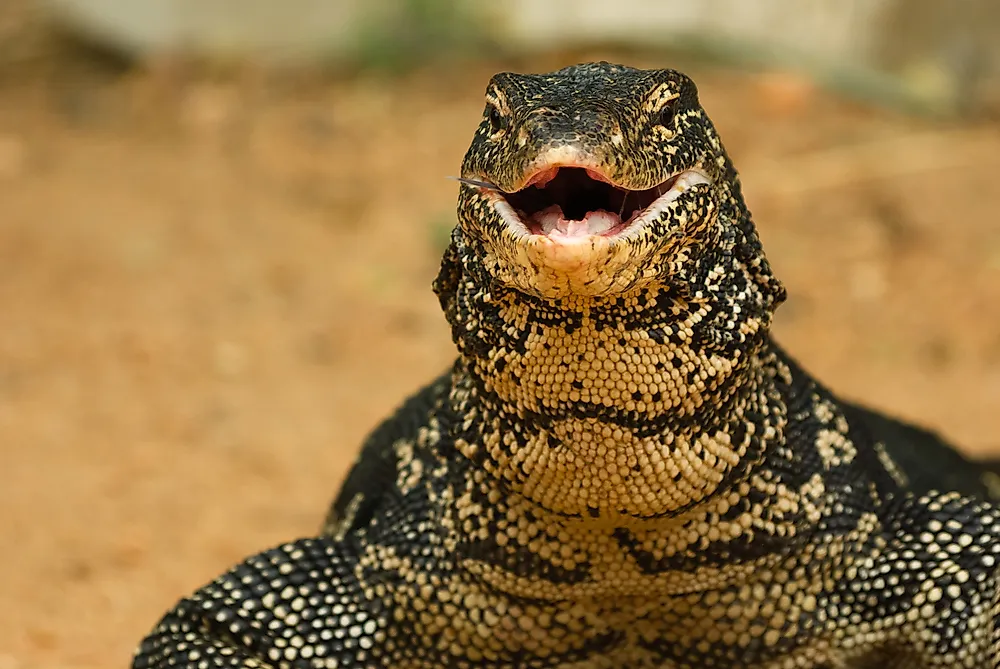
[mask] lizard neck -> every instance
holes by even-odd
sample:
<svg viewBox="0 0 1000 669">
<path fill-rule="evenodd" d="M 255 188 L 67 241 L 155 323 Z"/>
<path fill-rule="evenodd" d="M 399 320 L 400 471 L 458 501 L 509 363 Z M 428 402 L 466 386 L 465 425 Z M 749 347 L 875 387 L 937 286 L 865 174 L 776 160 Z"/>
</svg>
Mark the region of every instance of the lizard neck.
<svg viewBox="0 0 1000 669">
<path fill-rule="evenodd" d="M 779 439 L 785 410 L 775 394 L 766 329 L 770 314 L 754 314 L 743 305 L 693 298 L 669 286 L 647 287 L 611 297 L 545 300 L 507 289 L 480 290 L 469 280 L 461 283 L 455 295 L 459 306 L 449 314 L 461 356 L 456 368 L 451 401 L 457 415 L 467 417 L 455 440 L 459 449 L 482 469 L 525 498 L 559 515 L 615 519 L 678 516 L 744 480 L 772 441 Z"/>
</svg>

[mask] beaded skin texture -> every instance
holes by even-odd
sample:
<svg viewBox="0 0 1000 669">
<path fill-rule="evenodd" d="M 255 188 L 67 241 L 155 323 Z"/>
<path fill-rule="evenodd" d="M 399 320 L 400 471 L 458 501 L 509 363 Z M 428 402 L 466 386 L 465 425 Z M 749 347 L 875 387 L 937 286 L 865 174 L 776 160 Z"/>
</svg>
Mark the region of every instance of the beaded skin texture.
<svg viewBox="0 0 1000 669">
<path fill-rule="evenodd" d="M 768 335 L 773 313 L 786 295 L 763 252 L 736 172 L 688 76 L 593 62 L 542 75 L 498 74 L 488 83 L 484 115 L 462 165 L 458 219 L 434 285 L 459 354 L 453 368 L 413 396 L 371 434 L 319 534 L 254 555 L 176 605 L 141 644 L 133 660 L 134 669 L 279 667 L 848 668 L 1000 667 L 1000 511 L 992 503 L 991 475 L 928 432 L 839 399 L 799 367 Z M 598 235 L 571 232 L 589 220 L 617 226 Z M 590 218 L 581 202 L 605 207 Z"/>
</svg>

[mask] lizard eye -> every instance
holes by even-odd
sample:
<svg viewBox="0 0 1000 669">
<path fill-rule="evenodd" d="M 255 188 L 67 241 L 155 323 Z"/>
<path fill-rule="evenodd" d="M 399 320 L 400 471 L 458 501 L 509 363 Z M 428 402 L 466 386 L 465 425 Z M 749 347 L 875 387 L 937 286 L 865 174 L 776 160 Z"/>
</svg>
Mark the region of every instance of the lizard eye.
<svg viewBox="0 0 1000 669">
<path fill-rule="evenodd" d="M 670 100 L 658 111 L 655 120 L 656 124 L 669 129 L 673 122 L 675 115 L 674 100 Z"/>
<path fill-rule="evenodd" d="M 487 109 L 487 119 L 489 123 L 491 134 L 497 134 L 506 127 L 506 121 L 498 108 L 492 104 L 488 104 Z"/>
</svg>

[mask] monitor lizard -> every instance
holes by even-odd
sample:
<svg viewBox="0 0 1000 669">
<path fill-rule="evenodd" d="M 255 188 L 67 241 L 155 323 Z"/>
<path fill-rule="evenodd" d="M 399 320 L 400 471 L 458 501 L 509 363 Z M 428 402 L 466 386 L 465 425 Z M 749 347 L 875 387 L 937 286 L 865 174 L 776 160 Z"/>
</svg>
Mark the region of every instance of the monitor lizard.
<svg viewBox="0 0 1000 669">
<path fill-rule="evenodd" d="M 764 253 L 732 163 L 689 78 L 674 70 L 645 70 L 591 62 L 544 75 L 499 73 L 487 85 L 485 111 L 461 167 L 457 221 L 434 285 L 459 354 L 452 368 L 414 395 L 370 435 L 319 533 L 254 555 L 176 605 L 141 644 L 133 661 L 134 669 L 249 667 L 875 668 L 1000 667 L 1000 518 L 986 474 L 935 435 L 841 399 L 808 374 L 769 335 L 773 312 L 786 296 Z"/>
</svg>

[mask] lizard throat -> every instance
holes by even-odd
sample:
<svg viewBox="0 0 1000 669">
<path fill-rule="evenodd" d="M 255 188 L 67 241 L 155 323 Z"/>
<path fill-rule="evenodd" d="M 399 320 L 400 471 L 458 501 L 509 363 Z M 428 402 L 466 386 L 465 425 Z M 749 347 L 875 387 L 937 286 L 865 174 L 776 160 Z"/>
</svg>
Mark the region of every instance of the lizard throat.
<svg viewBox="0 0 1000 669">
<path fill-rule="evenodd" d="M 459 448 L 477 464 L 512 489 L 546 509 L 564 515 L 607 519 L 671 517 L 690 509 L 740 481 L 778 432 L 763 411 L 767 382 L 752 346 L 730 356 L 700 340 L 709 307 L 688 305 L 688 316 L 674 317 L 670 326 L 662 322 L 663 295 L 647 292 L 626 297 L 637 305 L 646 304 L 629 328 L 623 329 L 621 302 L 571 299 L 555 304 L 528 300 L 512 290 L 466 311 L 474 320 L 462 327 L 458 343 L 461 354 L 452 401 L 458 415 L 477 415 L 474 429 L 458 438 Z"/>
</svg>

